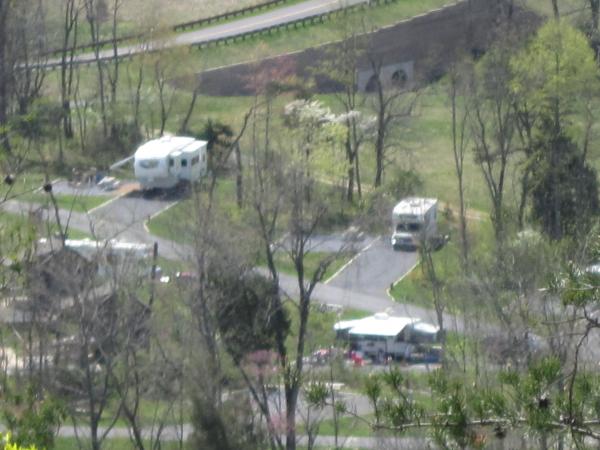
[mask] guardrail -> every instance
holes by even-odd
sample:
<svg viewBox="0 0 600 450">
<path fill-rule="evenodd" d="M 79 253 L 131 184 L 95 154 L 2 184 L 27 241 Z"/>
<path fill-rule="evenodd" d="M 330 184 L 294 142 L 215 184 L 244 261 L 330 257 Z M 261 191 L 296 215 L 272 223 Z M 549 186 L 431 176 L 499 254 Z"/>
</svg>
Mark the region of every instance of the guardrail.
<svg viewBox="0 0 600 450">
<path fill-rule="evenodd" d="M 334 16 L 341 17 L 349 12 L 361 9 L 365 9 L 383 4 L 395 3 L 400 0 L 369 0 L 366 2 L 304 17 L 291 21 L 262 27 L 238 34 L 225 37 L 212 39 L 190 44 L 190 47 L 200 49 L 206 48 L 212 46 L 226 45 L 258 36 L 263 35 L 270 35 L 277 31 L 291 29 L 296 29 L 303 26 L 321 23 L 331 20 Z M 85 65 L 95 63 L 99 60 L 103 62 L 111 61 L 115 58 L 112 54 L 108 56 L 83 60 L 74 59 L 73 64 L 78 65 Z M 61 65 L 60 61 L 46 63 L 41 65 L 47 69 L 53 69 Z M 117 55 L 119 59 L 130 59 L 136 56 L 140 52 L 134 52 L 130 53 Z M 163 48 L 144 50 L 149 53 L 163 51 L 166 49 Z"/>
<path fill-rule="evenodd" d="M 187 22 L 175 25 L 173 28 L 174 31 L 179 31 L 201 26 L 207 24 L 243 15 L 278 5 L 287 3 L 290 0 L 271 0 L 262 3 L 232 11 L 223 13 L 215 16 L 210 17 Z"/>
<path fill-rule="evenodd" d="M 270 35 L 275 31 L 291 29 L 296 29 L 301 26 L 303 26 L 326 22 L 336 16 L 341 17 L 349 12 L 361 9 L 366 9 L 377 5 L 394 3 L 399 0 L 370 0 L 367 2 L 358 4 L 347 7 L 308 16 L 288 22 L 262 27 L 232 36 L 203 41 L 190 45 L 200 49 L 212 46 L 217 46 L 223 44 L 228 44 L 265 34 Z"/>
<path fill-rule="evenodd" d="M 290 0 L 268 0 L 268 1 L 243 8 L 226 12 L 218 15 L 177 24 L 169 29 L 176 32 L 205 25 L 240 16 L 287 3 Z M 74 50 L 79 51 L 88 50 L 92 51 L 97 47 L 105 47 L 129 41 L 142 39 L 150 36 L 150 33 L 137 33 L 114 38 L 104 39 L 99 41 L 95 44 L 91 43 L 77 45 Z M 60 55 L 64 49 L 53 49 L 45 52 L 44 56 L 53 56 Z"/>
</svg>

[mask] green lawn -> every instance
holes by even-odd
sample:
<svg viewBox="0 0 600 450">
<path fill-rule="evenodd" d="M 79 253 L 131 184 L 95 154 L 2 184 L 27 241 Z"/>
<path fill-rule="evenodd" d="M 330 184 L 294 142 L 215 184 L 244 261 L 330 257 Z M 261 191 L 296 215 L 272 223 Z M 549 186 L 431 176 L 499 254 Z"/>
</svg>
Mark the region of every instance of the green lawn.
<svg viewBox="0 0 600 450">
<path fill-rule="evenodd" d="M 310 252 L 305 255 L 304 262 L 305 278 L 312 277 L 319 264 L 327 258 L 331 254 L 320 252 Z M 339 269 L 351 259 L 355 254 L 347 252 L 341 252 L 331 263 L 328 267 L 321 281 L 325 281 L 335 274 Z M 277 268 L 283 273 L 294 276 L 296 275 L 296 270 L 289 256 L 283 250 L 276 253 L 275 263 Z M 263 266 L 267 263 L 263 260 L 259 260 L 258 265 Z"/>
<path fill-rule="evenodd" d="M 415 269 L 392 287 L 390 294 L 396 302 L 416 304 L 428 308 L 433 308 L 433 298 L 431 286 L 425 277 L 420 263 Z M 437 277 L 444 283 L 451 283 L 460 272 L 460 251 L 456 220 L 455 216 L 452 222 L 441 221 L 440 229 L 447 228 L 451 240 L 439 250 L 433 253 L 433 259 Z M 490 221 L 468 221 L 467 230 L 471 244 L 470 257 L 472 261 L 476 261 L 478 255 L 491 252 L 493 247 L 494 239 Z M 447 290 L 443 295 L 447 298 Z"/>
<path fill-rule="evenodd" d="M 82 448 L 91 448 L 91 442 L 86 439 L 82 439 L 83 446 L 81 448 L 76 438 L 57 437 L 55 441 L 55 448 L 58 450 L 79 450 Z M 110 438 L 105 440 L 102 448 L 113 450 L 131 450 L 135 448 L 130 439 L 124 438 Z M 166 450 L 179 450 L 180 448 L 178 442 L 161 442 L 160 448 Z M 146 445 L 149 445 L 150 441 L 146 441 Z"/>
<path fill-rule="evenodd" d="M 7 227 L 17 226 L 21 228 L 28 226 L 33 226 L 27 217 L 23 215 L 7 213 L 1 213 L 0 226 L 9 226 Z M 76 229 L 70 228 L 67 231 L 67 237 L 70 239 L 83 239 L 93 237 L 88 233 Z M 37 232 L 37 237 L 43 237 L 48 235 L 48 233 L 57 233 L 58 231 L 56 224 L 52 223 L 49 230 L 43 224 Z"/>
<path fill-rule="evenodd" d="M 64 210 L 85 213 L 112 199 L 108 196 L 78 196 L 72 195 L 60 194 L 55 196 L 56 201 L 59 208 Z M 39 192 L 26 194 L 18 198 L 18 200 L 51 206 L 52 204 L 50 197 L 46 194 Z"/>
</svg>

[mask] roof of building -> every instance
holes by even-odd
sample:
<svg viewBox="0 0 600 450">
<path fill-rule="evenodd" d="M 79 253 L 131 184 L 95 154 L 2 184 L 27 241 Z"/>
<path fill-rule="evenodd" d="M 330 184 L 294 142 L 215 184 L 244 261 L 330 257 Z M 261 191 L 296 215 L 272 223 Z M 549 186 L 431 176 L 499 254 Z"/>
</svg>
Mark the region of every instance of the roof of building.
<svg viewBox="0 0 600 450">
<path fill-rule="evenodd" d="M 114 254 L 126 255 L 142 259 L 152 255 L 153 245 L 139 243 L 123 242 L 113 239 L 105 241 L 101 240 L 99 241 L 86 238 L 79 240 L 66 239 L 64 245 L 65 248 L 74 252 L 87 259 L 92 259 L 102 253 L 108 252 Z M 52 248 L 52 243 L 43 238 L 38 241 L 41 247 L 45 247 L 50 251 Z"/>
<path fill-rule="evenodd" d="M 428 334 L 433 334 L 438 332 L 438 328 L 430 324 L 423 322 L 419 319 L 404 317 L 391 316 L 386 313 L 377 313 L 374 315 L 361 319 L 337 322 L 334 326 L 335 331 L 346 331 L 351 335 L 359 335 L 380 336 L 389 337 L 396 336 L 404 330 L 407 326 L 411 326 L 417 331 Z"/>
<path fill-rule="evenodd" d="M 195 150 L 206 144 L 206 142 L 197 140 L 192 137 L 172 136 L 164 136 L 160 138 L 151 140 L 143 144 L 135 151 L 135 159 L 156 159 L 163 158 L 177 151 L 186 152 L 190 151 L 191 149 Z"/>
<path fill-rule="evenodd" d="M 394 216 L 403 215 L 409 215 L 420 216 L 424 215 L 427 211 L 437 204 L 437 199 L 431 198 L 409 197 L 402 200 L 394 207 L 393 212 Z"/>
</svg>

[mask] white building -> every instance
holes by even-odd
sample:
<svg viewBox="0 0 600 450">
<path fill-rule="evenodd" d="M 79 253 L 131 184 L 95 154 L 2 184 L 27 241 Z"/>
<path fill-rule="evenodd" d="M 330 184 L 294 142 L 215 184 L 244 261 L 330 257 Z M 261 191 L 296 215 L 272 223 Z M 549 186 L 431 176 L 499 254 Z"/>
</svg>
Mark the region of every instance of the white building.
<svg viewBox="0 0 600 450">
<path fill-rule="evenodd" d="M 362 319 L 337 322 L 334 326 L 338 338 L 347 339 L 352 350 L 360 351 L 364 356 L 382 361 L 389 357 L 406 360 L 418 358 L 431 358 L 436 350 L 435 345 L 438 341 L 438 327 L 414 318 L 390 316 L 386 313 L 379 313 Z"/>
</svg>

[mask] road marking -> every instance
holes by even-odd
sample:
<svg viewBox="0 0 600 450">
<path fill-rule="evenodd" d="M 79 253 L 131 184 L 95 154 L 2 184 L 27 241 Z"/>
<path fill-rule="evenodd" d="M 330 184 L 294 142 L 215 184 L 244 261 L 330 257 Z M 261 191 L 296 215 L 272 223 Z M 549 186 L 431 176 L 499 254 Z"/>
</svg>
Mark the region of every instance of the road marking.
<svg viewBox="0 0 600 450">
<path fill-rule="evenodd" d="M 143 227 L 146 232 L 150 235 L 152 235 L 148 227 L 148 222 L 166 211 L 174 206 L 180 202 L 176 201 L 169 204 L 160 210 L 150 215 L 147 219 L 143 221 Z"/>
<path fill-rule="evenodd" d="M 409 275 L 420 263 L 420 259 L 417 259 L 417 260 L 413 266 L 406 272 L 395 281 L 392 283 L 391 287 L 390 287 L 386 289 L 386 293 L 391 300 L 396 301 L 392 295 L 391 294 L 391 288 L 402 281 L 405 277 Z"/>
<path fill-rule="evenodd" d="M 99 205 L 87 211 L 88 215 L 93 213 L 98 210 L 107 206 L 117 200 L 123 197 L 131 192 L 132 191 L 128 191 L 124 190 L 124 191 Z"/>
<path fill-rule="evenodd" d="M 380 237 L 376 237 L 366 246 L 362 249 L 352 258 L 345 264 L 333 274 L 333 275 L 323 282 L 323 284 L 327 284 L 336 277 L 351 264 L 363 253 L 370 249 L 373 244 L 380 239 Z"/>
<path fill-rule="evenodd" d="M 55 179 L 50 181 L 50 184 L 53 185 L 63 180 L 61 178 L 57 178 Z M 40 192 L 42 191 L 44 186 L 42 185 L 34 190 L 33 192 Z"/>
</svg>

